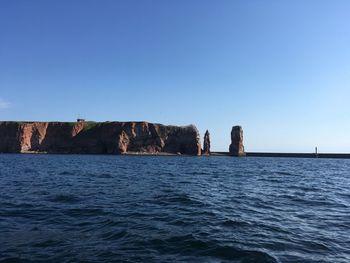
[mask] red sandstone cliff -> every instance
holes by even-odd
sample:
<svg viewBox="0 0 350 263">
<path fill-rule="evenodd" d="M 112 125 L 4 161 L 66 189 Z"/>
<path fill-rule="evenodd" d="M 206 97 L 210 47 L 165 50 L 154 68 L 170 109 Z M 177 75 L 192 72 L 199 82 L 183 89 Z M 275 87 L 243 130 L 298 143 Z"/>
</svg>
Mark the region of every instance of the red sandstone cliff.
<svg viewBox="0 0 350 263">
<path fill-rule="evenodd" d="M 199 133 L 196 127 L 192 125 L 184 127 L 174 126 L 168 126 L 144 122 L 77 122 L 73 123 L 65 122 L 0 122 L 0 152 L 13 153 L 39 152 L 56 153 L 80 153 L 103 154 L 118 154 L 131 152 L 146 153 L 178 153 L 192 155 L 201 155 L 201 149 Z"/>
<path fill-rule="evenodd" d="M 244 156 L 245 154 L 245 152 L 243 142 L 243 130 L 241 126 L 234 126 L 233 128 L 232 126 L 231 137 L 231 143 L 229 147 L 229 149 L 230 155 L 237 156 Z"/>
</svg>

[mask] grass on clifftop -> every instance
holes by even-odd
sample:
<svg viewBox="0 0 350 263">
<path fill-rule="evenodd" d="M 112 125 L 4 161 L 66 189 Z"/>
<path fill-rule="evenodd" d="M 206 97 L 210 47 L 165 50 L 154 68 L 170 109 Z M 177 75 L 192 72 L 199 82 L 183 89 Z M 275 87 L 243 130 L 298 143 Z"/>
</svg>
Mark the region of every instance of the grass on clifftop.
<svg viewBox="0 0 350 263">
<path fill-rule="evenodd" d="M 97 126 L 98 124 L 97 122 L 91 121 L 87 121 L 83 124 L 85 124 L 84 129 L 87 130 L 88 130 Z"/>
</svg>

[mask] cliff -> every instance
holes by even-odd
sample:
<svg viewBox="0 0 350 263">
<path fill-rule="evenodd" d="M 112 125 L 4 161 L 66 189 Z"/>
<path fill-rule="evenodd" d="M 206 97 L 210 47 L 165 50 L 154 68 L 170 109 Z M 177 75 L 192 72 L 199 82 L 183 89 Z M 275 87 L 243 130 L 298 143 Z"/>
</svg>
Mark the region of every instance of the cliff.
<svg viewBox="0 0 350 263">
<path fill-rule="evenodd" d="M 166 153 L 196 155 L 201 155 L 201 147 L 198 129 L 193 125 L 184 127 L 174 126 L 169 126 L 144 122 L 88 122 L 82 121 L 80 122 L 0 122 L 0 152 L 5 153 L 25 153 L 29 152 L 58 153 L 78 153 L 101 154 L 120 154 L 133 152 L 154 154 L 161 153 Z"/>
<path fill-rule="evenodd" d="M 235 156 L 244 156 L 245 154 L 243 142 L 243 130 L 241 126 L 233 126 L 231 132 L 231 143 L 229 149 L 229 151 L 230 155 Z"/>
</svg>

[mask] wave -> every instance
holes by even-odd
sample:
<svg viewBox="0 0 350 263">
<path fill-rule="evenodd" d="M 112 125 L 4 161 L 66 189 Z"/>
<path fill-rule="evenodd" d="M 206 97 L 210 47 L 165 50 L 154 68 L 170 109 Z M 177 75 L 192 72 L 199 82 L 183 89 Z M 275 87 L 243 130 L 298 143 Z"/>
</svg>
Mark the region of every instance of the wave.
<svg viewBox="0 0 350 263">
<path fill-rule="evenodd" d="M 251 223 L 242 221 L 240 220 L 233 220 L 229 219 L 224 221 L 221 223 L 222 226 L 227 227 L 251 227 L 252 225 Z"/>
<path fill-rule="evenodd" d="M 73 217 L 88 217 L 95 216 L 97 217 L 106 215 L 109 214 L 102 209 L 100 208 L 73 208 L 71 209 L 66 209 L 63 211 L 65 215 Z"/>
<path fill-rule="evenodd" d="M 50 197 L 47 199 L 51 202 L 64 203 L 71 203 L 71 204 L 79 202 L 81 200 L 78 196 L 71 194 L 58 194 Z"/>
<path fill-rule="evenodd" d="M 165 204 L 169 205 L 174 204 L 178 205 L 191 206 L 205 206 L 205 203 L 202 202 L 194 198 L 189 195 L 184 193 L 179 194 L 173 193 L 169 193 L 171 194 L 159 194 L 155 195 L 151 201 L 155 204 Z"/>
<path fill-rule="evenodd" d="M 58 174 L 60 175 L 75 175 L 75 172 L 71 171 L 63 171 Z"/>
<path fill-rule="evenodd" d="M 121 230 L 119 231 L 109 231 L 100 235 L 103 240 L 116 240 L 121 239 L 127 237 L 128 233 L 126 230 Z"/>
<path fill-rule="evenodd" d="M 242 263 L 251 263 L 255 262 L 268 263 L 274 263 L 279 262 L 274 257 L 262 251 L 246 250 L 223 244 L 217 241 L 200 239 L 191 234 L 187 235 L 175 236 L 164 239 L 151 239 L 140 243 L 141 246 L 150 249 L 154 249 L 163 254 L 177 254 L 180 250 L 183 255 L 190 256 L 198 260 L 199 257 L 205 257 L 209 259 L 213 259 L 234 261 L 238 261 Z"/>
</svg>

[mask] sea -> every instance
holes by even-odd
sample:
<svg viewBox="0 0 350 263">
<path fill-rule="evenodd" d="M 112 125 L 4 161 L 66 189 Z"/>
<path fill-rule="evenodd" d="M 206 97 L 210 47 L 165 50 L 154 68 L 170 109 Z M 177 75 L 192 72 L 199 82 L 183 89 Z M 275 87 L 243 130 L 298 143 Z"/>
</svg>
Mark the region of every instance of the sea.
<svg viewBox="0 0 350 263">
<path fill-rule="evenodd" d="M 286 158 L 230 157 L 132 156 L 96 155 L 0 154 L 0 262 L 240 262 L 244 263 L 263 262 L 315 262 L 350 263 L 350 160 Z"/>
</svg>

